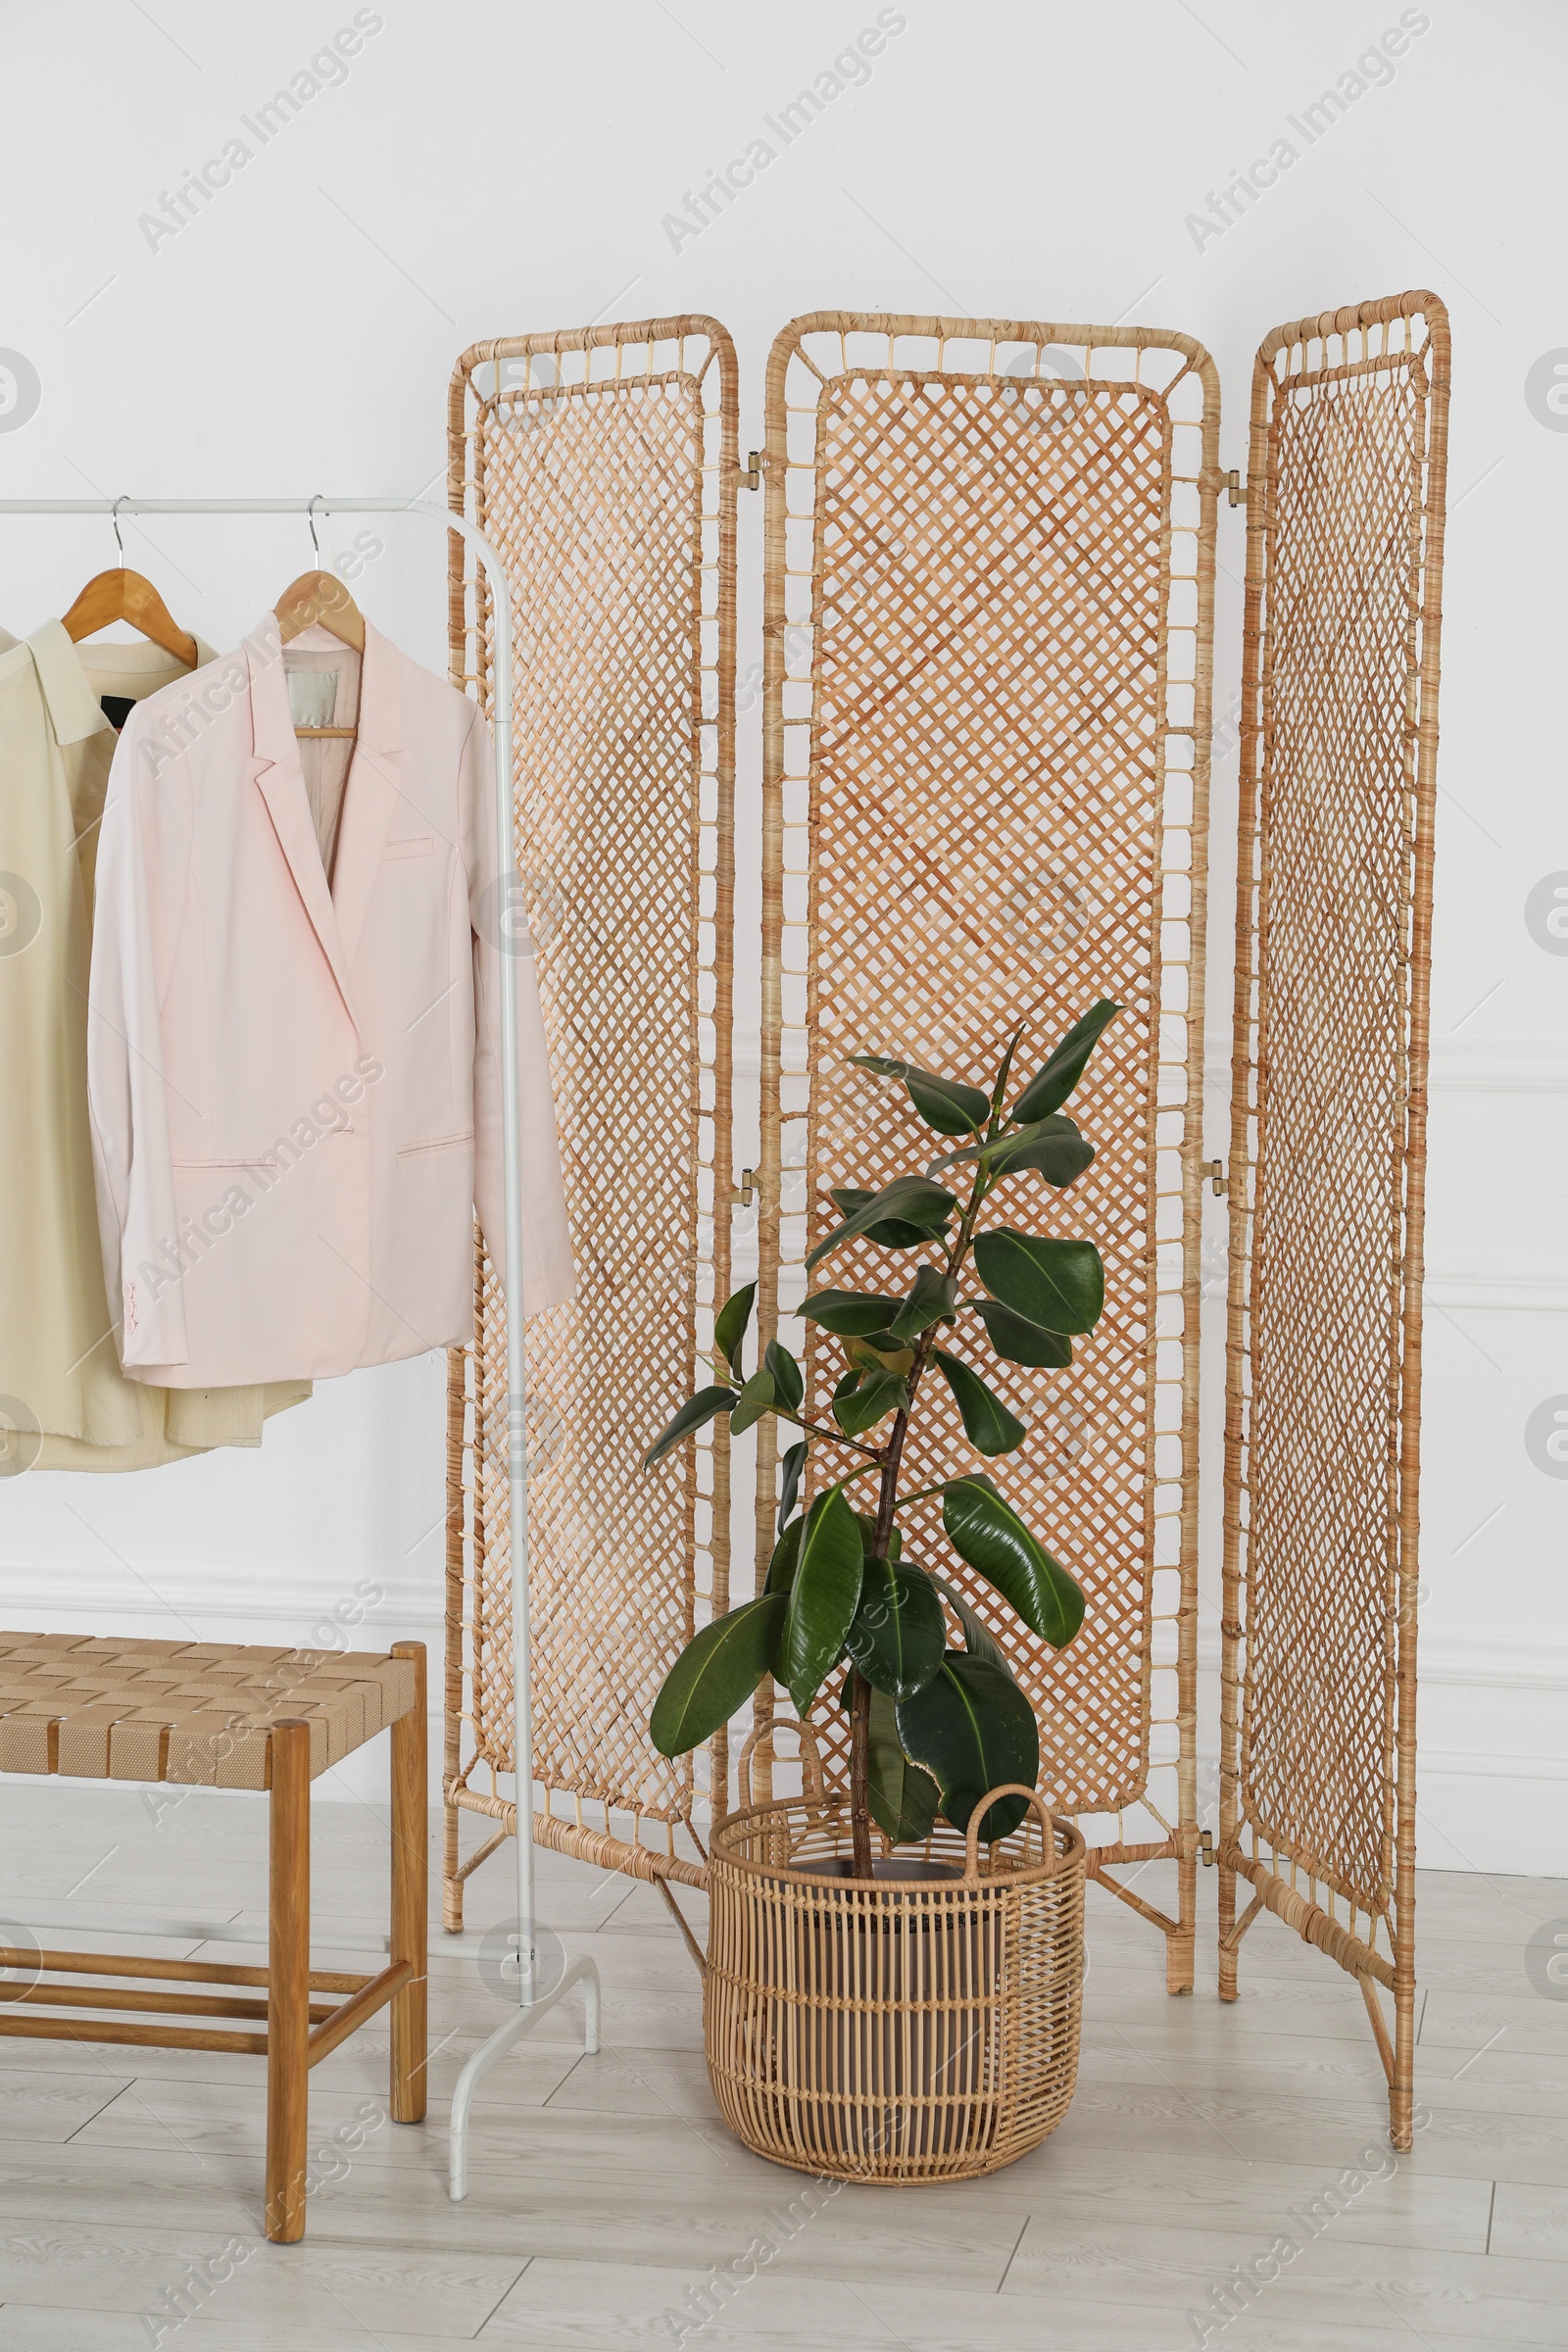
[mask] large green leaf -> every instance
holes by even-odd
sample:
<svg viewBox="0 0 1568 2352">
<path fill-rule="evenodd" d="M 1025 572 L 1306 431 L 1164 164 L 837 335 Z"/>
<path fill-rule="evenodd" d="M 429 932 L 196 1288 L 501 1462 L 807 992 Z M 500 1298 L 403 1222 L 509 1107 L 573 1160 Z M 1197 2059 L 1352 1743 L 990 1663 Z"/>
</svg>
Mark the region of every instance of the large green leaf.
<svg viewBox="0 0 1568 2352">
<path fill-rule="evenodd" d="M 993 1347 L 1004 1360 L 1034 1368 L 1064 1368 L 1072 1362 L 1072 1344 L 1066 1335 L 1030 1322 L 996 1300 L 978 1298 L 965 1301 L 982 1319 Z"/>
<path fill-rule="evenodd" d="M 775 1544 L 770 1558 L 764 1589 L 768 1592 L 788 1592 L 792 1586 L 798 1565 L 801 1541 L 806 1521 L 801 1517 L 793 1520 L 784 1528 Z"/>
<path fill-rule="evenodd" d="M 808 1296 L 796 1311 L 804 1318 L 840 1337 L 868 1337 L 890 1327 L 893 1318 L 900 1310 L 900 1301 L 892 1298 L 842 1290 L 828 1290 Z"/>
<path fill-rule="evenodd" d="M 909 1399 L 905 1381 L 894 1372 L 872 1372 L 859 1379 L 854 1388 L 835 1396 L 832 1406 L 833 1416 L 846 1436 L 858 1438 L 892 1412 L 906 1408 Z"/>
<path fill-rule="evenodd" d="M 1033 1789 L 1039 1775 L 1039 1732 L 1030 1703 L 1009 1675 L 988 1660 L 963 1652 L 948 1652 L 936 1677 L 912 1698 L 899 1702 L 895 1716 L 905 1753 L 931 1773 L 939 1786 L 944 1813 L 956 1830 L 966 1831 L 974 1809 L 991 1788 L 1013 1782 Z M 1008 1834 L 1029 1810 L 1024 1799 L 1009 1796 L 990 1807 L 980 1827 L 980 1838 L 987 1843 Z"/>
<path fill-rule="evenodd" d="M 990 1097 L 981 1089 L 890 1057 L 873 1055 L 853 1055 L 851 1061 L 877 1074 L 904 1081 L 916 1110 L 927 1125 L 944 1134 L 964 1134 L 983 1126 L 991 1110 Z"/>
<path fill-rule="evenodd" d="M 981 1453 L 992 1457 L 1017 1449 L 1027 1434 L 1026 1426 L 1009 1411 L 980 1376 L 958 1358 L 938 1347 L 931 1351 L 958 1405 L 967 1439 Z"/>
<path fill-rule="evenodd" d="M 703 1629 L 677 1658 L 655 1702 L 650 1721 L 650 1735 L 657 1749 L 668 1757 L 684 1754 L 712 1735 L 751 1696 L 762 1675 L 770 1670 L 788 1603 L 782 1593 L 768 1593 L 734 1609 Z"/>
<path fill-rule="evenodd" d="M 996 1177 L 1028 1171 L 1039 1172 L 1054 1189 L 1063 1189 L 1083 1174 L 1096 1158 L 1095 1147 L 1086 1142 L 1072 1120 L 1060 1115 L 1018 1131 L 1015 1139 L 1002 1138 L 1003 1146 L 987 1162 Z"/>
<path fill-rule="evenodd" d="M 1076 1334 L 1092 1330 L 1102 1312 L 1104 1293 L 1103 1265 L 1095 1245 L 1081 1240 L 1036 1237 L 1002 1228 L 977 1235 L 974 1245 L 974 1263 L 988 1294 L 1027 1321 L 1061 1333 Z"/>
<path fill-rule="evenodd" d="M 872 1688 L 900 1700 L 922 1689 L 941 1664 L 947 1635 L 940 1601 L 930 1578 L 920 1568 L 871 1557 L 865 1562 L 858 1605 L 847 1637 L 849 1654 Z"/>
<path fill-rule="evenodd" d="M 1085 1143 L 1075 1122 L 1063 1114 L 1054 1115 L 997 1135 L 941 1156 L 930 1163 L 929 1174 L 966 1163 L 979 1161 L 990 1176 L 1015 1172 L 1021 1168 L 1035 1168 L 1059 1188 L 1073 1181 L 1095 1158 L 1094 1149 Z"/>
<path fill-rule="evenodd" d="M 947 1535 L 961 1557 L 997 1589 L 1031 1630 L 1057 1648 L 1071 1641 L 1083 1621 L 1085 1597 L 1074 1580 L 1045 1549 L 987 1475 L 977 1473 L 949 1483 L 944 1490 L 943 1516 Z"/>
<path fill-rule="evenodd" d="M 908 1297 L 898 1308 L 889 1326 L 890 1335 L 900 1342 L 910 1343 L 935 1322 L 954 1318 L 956 1307 L 956 1285 L 943 1269 L 926 1263 L 917 1270 L 913 1287 Z"/>
<path fill-rule="evenodd" d="M 1023 1034 L 1025 1024 L 1021 1023 L 1013 1033 L 1005 1049 L 1001 1066 L 991 1092 L 991 1102 L 994 1115 L 1000 1115 L 1015 1054 Z"/>
<path fill-rule="evenodd" d="M 799 1364 L 794 1356 L 777 1340 L 768 1343 L 764 1356 L 765 1367 L 772 1377 L 776 1402 L 788 1412 L 798 1412 L 804 1398 L 804 1380 Z"/>
<path fill-rule="evenodd" d="M 1073 1092 L 1102 1034 L 1122 1007 L 1115 1002 L 1101 999 L 1079 1022 L 1065 1034 L 1036 1076 L 1026 1086 L 1013 1104 L 1010 1116 L 1016 1122 L 1031 1122 L 1057 1110 Z"/>
<path fill-rule="evenodd" d="M 956 1205 L 956 1196 L 925 1176 L 910 1175 L 897 1178 L 874 1194 L 854 1194 L 855 1204 L 842 1223 L 811 1250 L 806 1261 L 808 1268 L 847 1241 L 862 1234 L 875 1241 L 881 1238 L 878 1228 L 887 1221 L 909 1231 L 915 1239 L 926 1240 L 940 1233 Z M 846 1196 L 833 1195 L 839 1206 L 844 1207 Z"/>
<path fill-rule="evenodd" d="M 770 1371 L 760 1368 L 745 1384 L 731 1415 L 731 1430 L 737 1436 L 750 1428 L 776 1403 L 774 1379 Z"/>
<path fill-rule="evenodd" d="M 781 1535 L 795 1510 L 802 1474 L 806 1463 L 808 1442 L 804 1439 L 786 1449 L 781 1460 L 782 1481 L 776 1530 Z"/>
<path fill-rule="evenodd" d="M 741 1352 L 758 1287 L 755 1280 L 732 1294 L 715 1318 L 714 1334 L 715 1346 L 722 1353 L 738 1380 L 744 1379 Z"/>
<path fill-rule="evenodd" d="M 863 1568 L 862 1544 L 856 1516 L 840 1490 L 821 1494 L 807 1514 L 775 1670 L 788 1689 L 798 1715 L 805 1718 L 824 1679 L 839 1658 L 858 1601 Z"/>
<path fill-rule="evenodd" d="M 933 1574 L 933 1581 L 957 1617 L 963 1635 L 965 1649 L 970 1654 L 987 1660 L 1010 1676 L 1010 1668 L 999 1643 L 957 1588 L 941 1576 Z"/>
<path fill-rule="evenodd" d="M 940 1802 L 940 1789 L 927 1772 L 906 1757 L 899 1737 L 895 1700 L 873 1687 L 870 1704 L 868 1754 L 868 1802 L 872 1818 L 894 1843 L 923 1840 L 931 1832 Z"/>
<path fill-rule="evenodd" d="M 665 1456 L 686 1437 L 703 1426 L 720 1411 L 732 1408 L 737 1402 L 737 1393 L 730 1388 L 711 1386 L 701 1391 L 680 1409 L 644 1455 L 643 1468 L 649 1469 Z"/>
<path fill-rule="evenodd" d="M 885 1217 L 867 1229 L 865 1238 L 882 1247 L 901 1250 L 922 1246 L 940 1233 L 941 1227 L 928 1228 L 916 1223 Z M 830 1197 L 845 1217 L 851 1215 L 875 1199 L 874 1193 L 857 1188 L 830 1188 Z"/>
</svg>

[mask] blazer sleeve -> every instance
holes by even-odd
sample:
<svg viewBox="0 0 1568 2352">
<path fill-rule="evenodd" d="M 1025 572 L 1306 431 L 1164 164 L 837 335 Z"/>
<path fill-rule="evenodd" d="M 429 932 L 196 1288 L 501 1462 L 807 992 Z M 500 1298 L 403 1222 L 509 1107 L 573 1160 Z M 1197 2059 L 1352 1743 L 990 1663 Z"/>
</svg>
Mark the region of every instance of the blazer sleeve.
<svg viewBox="0 0 1568 2352">
<path fill-rule="evenodd" d="M 514 988 L 516 1012 L 521 1146 L 522 1276 L 524 1312 L 529 1315 L 572 1298 L 574 1276 L 546 1041 L 533 947 L 511 874 L 502 875 L 497 850 L 494 763 L 490 729 L 476 707 L 464 743 L 459 785 L 465 861 L 467 872 L 475 1007 L 473 1092 L 475 1150 L 474 1203 L 493 1262 L 506 1279 L 501 1028 L 503 987 Z"/>
<path fill-rule="evenodd" d="M 185 758 L 156 746 L 134 710 L 128 716 L 112 763 L 98 847 L 87 1027 L 88 1088 L 97 1205 L 106 1288 L 123 1369 L 133 1377 L 153 1377 L 144 1367 L 182 1365 L 189 1361 L 163 1051 L 161 1002 L 185 894 L 190 857 L 190 777 Z"/>
</svg>

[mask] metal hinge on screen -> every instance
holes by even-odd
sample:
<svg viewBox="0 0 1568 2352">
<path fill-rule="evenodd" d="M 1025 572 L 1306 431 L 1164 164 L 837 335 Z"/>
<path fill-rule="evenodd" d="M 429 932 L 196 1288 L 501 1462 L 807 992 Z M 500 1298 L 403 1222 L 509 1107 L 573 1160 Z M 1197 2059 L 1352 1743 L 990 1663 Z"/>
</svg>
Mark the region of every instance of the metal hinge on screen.
<svg viewBox="0 0 1568 2352">
<path fill-rule="evenodd" d="M 1215 1866 L 1216 1858 L 1214 1848 L 1213 1833 L 1205 1828 L 1200 1833 L 1199 1841 L 1201 1860 L 1205 1867 Z"/>
<path fill-rule="evenodd" d="M 741 1172 L 741 1182 L 737 1185 L 732 1185 L 731 1197 L 733 1205 L 749 1207 L 753 1203 L 755 1187 L 755 1170 L 750 1167 L 744 1167 Z"/>
<path fill-rule="evenodd" d="M 1239 468 L 1232 468 L 1222 473 L 1221 486 L 1225 489 L 1230 507 L 1246 505 L 1248 501 L 1248 490 Z"/>
<path fill-rule="evenodd" d="M 1225 1159 L 1220 1158 L 1201 1162 L 1201 1172 L 1210 1181 L 1212 1192 L 1217 1198 L 1228 1197 L 1229 1183 Z"/>
<path fill-rule="evenodd" d="M 762 453 L 754 449 L 748 456 L 748 466 L 744 468 L 738 468 L 737 475 L 738 487 L 754 491 L 760 489 L 761 484 Z"/>
</svg>

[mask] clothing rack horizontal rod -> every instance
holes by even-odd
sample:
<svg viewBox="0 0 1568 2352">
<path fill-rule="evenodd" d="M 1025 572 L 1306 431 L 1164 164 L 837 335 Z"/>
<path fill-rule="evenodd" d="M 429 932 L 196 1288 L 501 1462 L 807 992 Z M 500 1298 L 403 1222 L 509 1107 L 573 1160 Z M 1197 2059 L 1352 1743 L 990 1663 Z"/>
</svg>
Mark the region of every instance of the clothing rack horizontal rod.
<svg viewBox="0 0 1568 2352">
<path fill-rule="evenodd" d="M 114 517 L 138 514 L 276 515 L 309 519 L 340 514 L 418 514 L 459 534 L 484 568 L 492 599 L 494 777 L 498 873 L 505 878 L 509 904 L 519 904 L 521 885 L 516 863 L 513 779 L 513 603 L 503 560 L 492 542 L 465 515 L 425 498 L 318 494 L 303 498 L 144 499 L 128 496 L 83 499 L 0 499 L 0 514 Z M 508 1366 L 507 1417 L 516 1784 L 519 1793 L 532 1790 L 531 1675 L 524 1440 L 525 1369 L 522 1281 L 523 1245 L 516 1000 L 511 964 L 505 963 L 502 997 L 503 1121 Z M 448 2179 L 454 2198 L 466 2195 L 467 2127 L 474 2086 L 527 2028 L 574 1983 L 584 1984 L 587 2008 L 585 2042 L 590 2053 L 598 2048 L 600 1989 L 594 1962 L 580 1958 L 547 1990 L 538 1971 L 532 1801 L 516 1806 L 518 2016 L 512 2017 L 466 2061 L 454 2093 Z"/>
<path fill-rule="evenodd" d="M 396 497 L 336 496 L 318 493 L 309 498 L 271 499 L 138 499 L 133 497 L 58 500 L 0 499 L 0 513 L 15 514 L 76 514 L 109 516 L 143 514 L 271 514 L 309 518 L 313 513 L 423 513 L 460 531 L 472 544 L 483 539 L 472 524 L 433 501 Z"/>
</svg>

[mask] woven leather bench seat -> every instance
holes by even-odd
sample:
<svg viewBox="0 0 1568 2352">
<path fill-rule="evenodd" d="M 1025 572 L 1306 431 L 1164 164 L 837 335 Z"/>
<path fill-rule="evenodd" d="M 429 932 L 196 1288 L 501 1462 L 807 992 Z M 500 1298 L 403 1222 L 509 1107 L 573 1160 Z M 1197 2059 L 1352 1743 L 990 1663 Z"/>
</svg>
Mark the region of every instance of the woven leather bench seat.
<svg viewBox="0 0 1568 2352">
<path fill-rule="evenodd" d="M 305 2230 L 309 2072 L 381 2009 L 391 2011 L 390 2110 L 396 2123 L 419 2123 L 426 2110 L 427 1838 L 425 1653 L 420 1643 L 363 1653 L 67 1634 L 0 1633 L 0 1772 L 266 1791 L 269 1809 L 269 1950 L 267 1967 L 0 1944 L 0 2037 L 210 2050 L 266 2058 L 268 2082 L 265 2230 L 275 2243 L 297 2242 Z M 312 1970 L 310 1954 L 310 1782 L 385 1729 L 391 1732 L 391 1908 L 388 1965 L 372 1976 Z M 221 1945 L 224 1922 L 202 1932 Z"/>
<path fill-rule="evenodd" d="M 0 1633 L 0 1771 L 257 1789 L 270 1788 L 271 1732 L 277 1720 L 305 1721 L 310 1727 L 312 1779 L 408 1713 L 416 1702 L 416 1668 L 408 1657 L 246 1645 L 79 1636 Z"/>
</svg>

